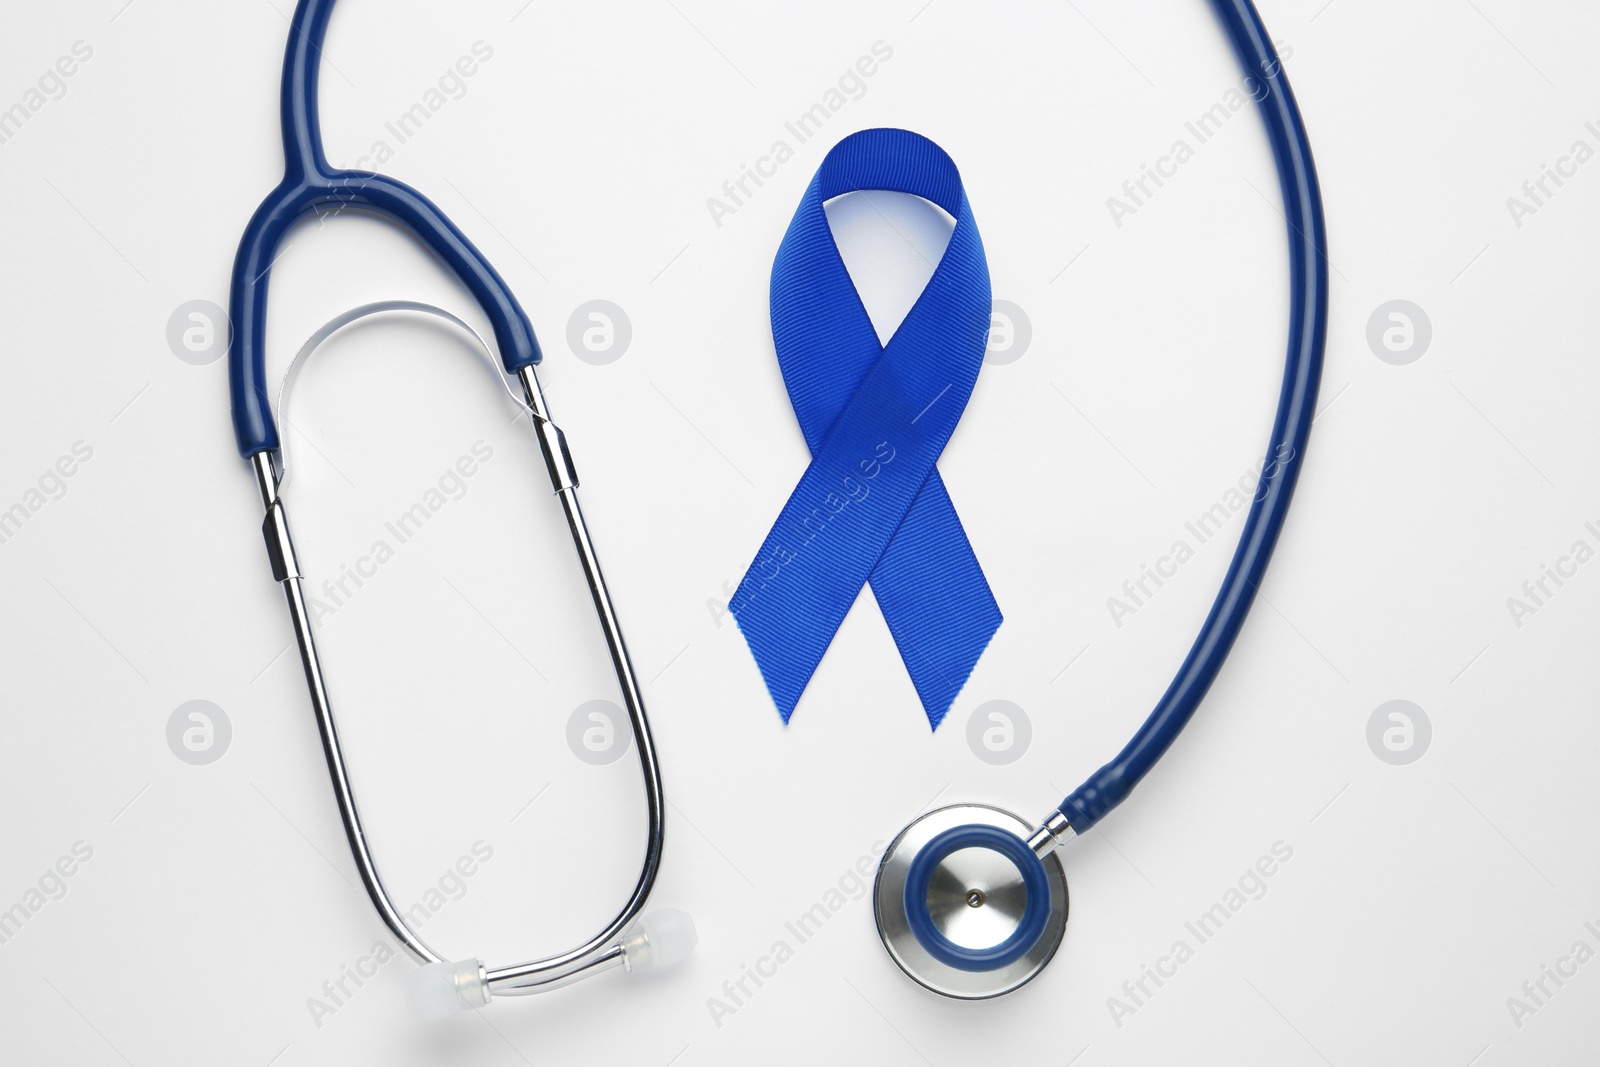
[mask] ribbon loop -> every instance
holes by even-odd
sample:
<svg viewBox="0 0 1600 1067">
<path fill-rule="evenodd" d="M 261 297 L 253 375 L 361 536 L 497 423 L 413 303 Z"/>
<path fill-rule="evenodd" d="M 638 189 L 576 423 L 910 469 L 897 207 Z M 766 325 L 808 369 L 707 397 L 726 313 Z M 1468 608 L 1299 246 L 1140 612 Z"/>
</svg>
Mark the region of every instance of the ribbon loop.
<svg viewBox="0 0 1600 1067">
<path fill-rule="evenodd" d="M 954 163 L 933 141 L 905 130 L 873 129 L 848 136 L 830 151 L 803 197 L 773 264 L 770 299 L 775 349 L 790 399 L 812 458 L 729 604 L 785 723 L 858 593 L 869 581 L 932 727 L 937 728 L 1002 620 L 1000 613 L 935 466 L 971 395 L 987 344 L 991 310 L 990 281 L 982 244 Z M 847 192 L 870 189 L 912 193 L 935 203 L 955 219 L 954 231 L 933 276 L 887 345 L 881 345 L 833 239 L 823 204 Z"/>
</svg>

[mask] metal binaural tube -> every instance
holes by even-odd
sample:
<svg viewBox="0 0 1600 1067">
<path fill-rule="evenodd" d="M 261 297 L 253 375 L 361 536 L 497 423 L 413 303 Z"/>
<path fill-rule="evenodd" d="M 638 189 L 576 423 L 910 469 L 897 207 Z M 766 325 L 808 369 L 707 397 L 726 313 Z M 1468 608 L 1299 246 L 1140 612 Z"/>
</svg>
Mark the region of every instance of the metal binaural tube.
<svg viewBox="0 0 1600 1067">
<path fill-rule="evenodd" d="M 627 963 L 622 937 L 642 911 L 659 869 L 664 843 L 664 798 L 657 759 L 640 691 L 593 544 L 576 497 L 576 477 L 561 434 L 551 421 L 531 368 L 524 368 L 523 383 L 541 447 L 584 573 L 635 735 L 646 791 L 648 834 L 646 853 L 639 878 L 624 907 L 598 934 L 573 950 L 539 960 L 484 971 L 487 986 L 496 995 L 520 995 L 558 988 Z M 278 494 L 278 475 L 271 452 L 261 452 L 250 457 L 266 515 L 264 531 L 275 578 L 283 587 L 329 773 L 347 840 L 370 901 L 387 927 L 411 954 L 424 964 L 447 961 L 409 929 L 382 882 L 364 832 L 332 710 L 289 533 L 286 509 Z"/>
<path fill-rule="evenodd" d="M 536 991 L 600 962 L 642 911 L 659 869 L 664 843 L 664 798 L 658 762 L 639 687 L 601 568 L 576 496 L 577 480 L 562 433 L 552 421 L 533 367 L 527 366 L 518 372 L 555 493 L 563 509 L 571 537 L 588 585 L 637 744 L 646 797 L 648 838 L 639 880 L 621 910 L 598 934 L 574 950 L 542 961 L 492 969 L 488 973 L 488 982 L 497 995 Z"/>
<path fill-rule="evenodd" d="M 263 452 L 250 457 L 268 519 L 267 525 L 269 554 L 274 560 L 275 577 L 283 587 L 328 769 L 346 836 L 367 894 L 384 923 L 408 951 L 424 963 L 442 962 L 444 958 L 430 948 L 406 925 L 385 889 L 366 841 L 332 711 L 317 652 L 299 574 L 288 538 L 288 525 L 283 503 L 277 496 L 278 479 L 271 453 Z M 291 561 L 286 573 L 280 573 L 280 559 Z M 283 542 L 274 545 L 274 536 L 282 536 Z"/>
</svg>

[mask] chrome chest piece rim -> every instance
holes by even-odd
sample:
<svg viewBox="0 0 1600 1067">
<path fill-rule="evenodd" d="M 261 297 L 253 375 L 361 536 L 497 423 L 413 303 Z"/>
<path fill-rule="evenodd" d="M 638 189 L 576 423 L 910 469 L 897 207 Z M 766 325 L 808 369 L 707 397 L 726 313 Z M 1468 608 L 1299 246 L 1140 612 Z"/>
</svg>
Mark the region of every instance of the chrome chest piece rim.
<svg viewBox="0 0 1600 1067">
<path fill-rule="evenodd" d="M 1015 838 L 1023 853 L 1034 826 L 1010 812 L 987 805 L 959 804 L 926 813 L 904 829 L 885 852 L 874 884 L 874 914 L 880 936 L 891 958 L 909 977 L 934 993 L 957 999 L 978 1000 L 1004 995 L 1029 981 L 1047 965 L 1061 944 L 1068 915 L 1068 891 L 1062 867 L 1054 853 L 1043 857 L 1038 868 L 1030 868 L 1025 858 L 982 843 L 987 832 L 998 831 Z M 1028 884 L 1038 887 L 1040 867 L 1048 894 L 1048 909 L 1028 908 Z M 907 899 L 908 881 L 921 901 Z M 983 963 L 985 956 L 999 962 L 997 967 Z M 1019 940 L 1018 951 L 1004 951 Z"/>
</svg>

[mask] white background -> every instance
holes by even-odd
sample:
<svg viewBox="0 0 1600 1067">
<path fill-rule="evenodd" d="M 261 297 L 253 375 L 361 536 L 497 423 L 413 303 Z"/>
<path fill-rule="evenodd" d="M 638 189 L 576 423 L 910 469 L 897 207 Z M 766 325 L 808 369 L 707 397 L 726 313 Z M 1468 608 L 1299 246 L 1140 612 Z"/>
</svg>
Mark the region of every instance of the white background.
<svg viewBox="0 0 1600 1067">
<path fill-rule="evenodd" d="M 1238 519 L 1119 627 L 1106 605 L 1259 459 L 1283 359 L 1286 260 L 1276 181 L 1258 118 L 1245 109 L 1119 227 L 1105 205 L 1240 79 L 1207 5 L 886 0 L 792 4 L 345 1 L 334 16 L 321 83 L 329 157 L 350 166 L 478 40 L 494 55 L 384 168 L 432 195 L 494 261 L 529 310 L 548 356 L 541 376 L 579 464 L 586 506 L 645 687 L 671 800 L 666 861 L 653 903 L 694 913 L 701 947 L 676 973 L 598 981 L 429 1026 L 407 1016 L 403 956 L 334 1005 L 322 988 L 389 939 L 355 881 L 260 534 L 257 494 L 230 436 L 224 360 L 192 366 L 167 346 L 168 317 L 191 299 L 224 303 L 238 232 L 282 170 L 275 116 L 288 0 L 12 3 L 0 34 L 0 108 L 14 104 L 78 40 L 94 54 L 0 151 L 5 389 L 0 397 L 0 509 L 18 502 L 80 440 L 93 455 L 0 549 L 4 735 L 0 751 L 0 909 L 22 902 L 77 841 L 93 854 L 0 948 L 0 1045 L 8 1062 L 83 1064 L 973 1064 L 1572 1064 L 1594 1061 L 1600 961 L 1531 1000 L 1522 988 L 1600 928 L 1600 861 L 1594 847 L 1598 564 L 1585 564 L 1519 626 L 1506 604 L 1599 521 L 1593 316 L 1600 163 L 1587 164 L 1519 227 L 1505 204 L 1600 120 L 1591 5 L 1499 0 L 1265 0 L 1321 165 L 1330 228 L 1334 308 L 1319 416 L 1298 497 L 1260 601 L 1197 720 L 1132 800 L 1065 854 L 1073 910 L 1062 952 L 1038 981 L 999 1002 L 952 1005 L 906 981 L 877 944 L 868 899 L 851 899 L 803 946 L 785 928 L 926 806 L 981 799 L 1036 817 L 1119 748 L 1172 676 L 1223 572 Z M 495 457 L 318 632 L 375 850 L 395 897 L 415 903 L 478 841 L 494 852 L 422 932 L 441 951 L 500 964 L 566 948 L 607 919 L 632 883 L 644 835 L 634 761 L 589 766 L 565 742 L 573 709 L 612 693 L 581 583 L 532 446 L 460 344 L 434 331 L 378 324 L 334 343 L 299 386 L 289 502 L 312 585 L 340 571 L 480 439 Z M 806 463 L 767 332 L 766 275 L 791 211 L 829 144 L 872 125 L 901 125 L 934 137 L 961 165 L 1000 297 L 1025 309 L 1033 340 L 1015 362 L 987 367 L 940 467 L 1006 618 L 943 728 L 931 734 L 874 603 L 860 600 L 785 729 L 735 628 L 719 611 Z M 480 322 L 465 294 L 397 231 L 352 216 L 298 229 L 272 276 L 271 377 L 321 322 L 368 299 L 432 299 Z M 891 330 L 939 253 L 937 225 L 914 206 L 881 197 L 838 205 L 834 221 L 880 326 Z M 881 40 L 893 58 L 720 227 L 705 204 Z M 1123 992 L 1279 841 L 1293 858 L 1152 996 Z M 625 308 L 634 339 L 611 365 L 581 362 L 566 342 L 568 316 L 592 298 Z M 220 761 L 192 767 L 167 747 L 168 717 L 196 698 L 224 708 L 234 733 Z M 1368 717 L 1389 699 L 1413 700 L 1433 724 L 1426 756 L 1395 767 L 1368 748 Z M 1393 298 L 1424 308 L 1434 336 L 1421 360 L 1395 367 L 1368 348 L 1367 318 Z M 969 717 L 991 699 L 1023 708 L 1032 745 L 1009 767 L 982 763 L 967 745 Z M 795 955 L 736 1005 L 724 989 L 783 938 Z"/>
</svg>

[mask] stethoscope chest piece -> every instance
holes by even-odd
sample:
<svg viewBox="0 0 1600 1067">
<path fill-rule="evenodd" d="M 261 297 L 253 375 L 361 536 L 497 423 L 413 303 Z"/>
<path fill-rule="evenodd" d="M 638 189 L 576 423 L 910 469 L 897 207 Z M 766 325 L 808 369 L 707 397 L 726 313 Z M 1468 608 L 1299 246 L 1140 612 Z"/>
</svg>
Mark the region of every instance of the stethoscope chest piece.
<svg viewBox="0 0 1600 1067">
<path fill-rule="evenodd" d="M 891 958 L 912 979 L 936 993 L 958 999 L 985 999 L 1008 993 L 1032 979 L 1053 958 L 1063 936 L 1068 915 L 1068 890 L 1061 865 L 1054 853 L 1039 857 L 1027 842 L 1035 827 L 1012 813 L 988 805 L 962 804 L 936 809 L 911 822 L 889 846 L 880 865 L 874 887 L 874 911 L 879 934 Z"/>
</svg>

